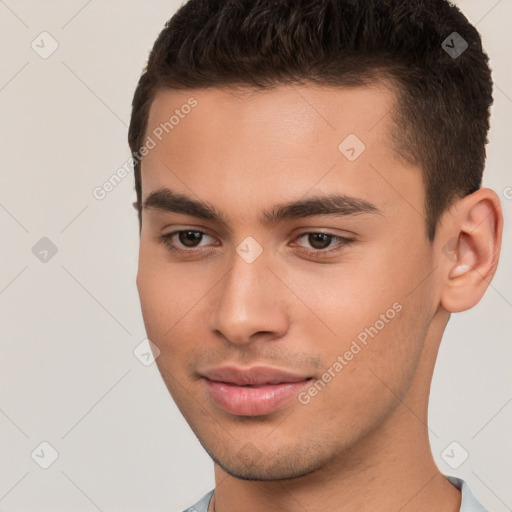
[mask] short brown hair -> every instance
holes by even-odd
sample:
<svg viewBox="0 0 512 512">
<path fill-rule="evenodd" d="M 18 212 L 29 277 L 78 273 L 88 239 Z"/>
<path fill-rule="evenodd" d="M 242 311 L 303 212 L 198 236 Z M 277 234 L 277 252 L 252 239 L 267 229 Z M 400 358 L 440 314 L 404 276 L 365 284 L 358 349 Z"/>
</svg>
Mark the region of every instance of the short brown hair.
<svg viewBox="0 0 512 512">
<path fill-rule="evenodd" d="M 367 84 L 384 79 L 395 85 L 397 101 L 393 117 L 395 123 L 394 146 L 398 153 L 421 167 L 426 191 L 426 230 L 430 242 L 434 239 L 438 219 L 455 198 L 462 197 L 480 188 L 485 161 L 492 90 L 491 73 L 479 34 L 457 7 L 443 0 L 188 0 L 166 24 L 156 40 L 134 95 L 128 139 L 134 155 L 143 145 L 151 103 L 159 90 L 167 88 L 176 89 L 243 86 L 258 88 L 305 82 L 348 87 Z M 141 160 L 134 163 L 136 203 L 141 228 Z"/>
</svg>

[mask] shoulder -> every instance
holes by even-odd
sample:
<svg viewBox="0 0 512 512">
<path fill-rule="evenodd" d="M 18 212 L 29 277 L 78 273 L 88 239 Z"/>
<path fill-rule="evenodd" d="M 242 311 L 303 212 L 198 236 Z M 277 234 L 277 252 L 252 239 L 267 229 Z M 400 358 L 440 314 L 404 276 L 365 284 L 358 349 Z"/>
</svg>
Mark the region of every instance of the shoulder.
<svg viewBox="0 0 512 512">
<path fill-rule="evenodd" d="M 454 486 L 461 490 L 461 503 L 460 512 L 489 512 L 482 504 L 478 502 L 472 493 L 467 482 L 460 478 L 452 476 L 444 475 Z"/>
<path fill-rule="evenodd" d="M 213 489 L 206 494 L 196 503 L 182 512 L 207 512 L 208 510 L 209 505 L 214 492 L 214 489 Z"/>
</svg>

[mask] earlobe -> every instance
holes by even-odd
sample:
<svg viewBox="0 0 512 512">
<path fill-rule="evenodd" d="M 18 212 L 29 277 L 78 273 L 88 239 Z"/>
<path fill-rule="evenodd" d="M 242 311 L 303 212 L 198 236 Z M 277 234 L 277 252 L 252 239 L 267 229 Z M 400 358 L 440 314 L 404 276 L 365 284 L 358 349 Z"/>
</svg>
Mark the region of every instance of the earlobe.
<svg viewBox="0 0 512 512">
<path fill-rule="evenodd" d="M 451 214 L 449 225 L 449 242 L 445 243 L 442 249 L 442 263 L 445 275 L 445 281 L 440 304 L 449 312 L 459 312 L 469 309 L 474 306 L 480 301 L 496 271 L 501 245 L 503 222 L 500 201 L 496 193 L 489 189 L 483 188 L 460 200 Z"/>
</svg>

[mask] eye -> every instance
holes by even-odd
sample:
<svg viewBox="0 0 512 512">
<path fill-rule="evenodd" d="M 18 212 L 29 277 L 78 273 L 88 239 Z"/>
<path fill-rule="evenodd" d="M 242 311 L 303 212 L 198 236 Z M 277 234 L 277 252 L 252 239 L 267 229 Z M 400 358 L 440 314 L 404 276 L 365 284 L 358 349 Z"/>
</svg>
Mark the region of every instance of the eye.
<svg viewBox="0 0 512 512">
<path fill-rule="evenodd" d="M 186 249 L 192 249 L 203 246 L 199 243 L 206 237 L 210 236 L 201 231 L 193 230 L 181 230 L 162 235 L 158 237 L 158 242 L 164 245 L 168 249 L 174 252 L 191 252 Z"/>
<path fill-rule="evenodd" d="M 349 244 L 354 241 L 353 239 L 329 233 L 317 232 L 308 232 L 298 236 L 297 239 L 301 239 L 306 238 L 308 243 L 312 246 L 312 249 L 305 251 L 316 255 L 327 256 L 340 251 Z M 332 242 L 337 240 L 338 242 L 333 248 L 329 248 Z"/>
</svg>

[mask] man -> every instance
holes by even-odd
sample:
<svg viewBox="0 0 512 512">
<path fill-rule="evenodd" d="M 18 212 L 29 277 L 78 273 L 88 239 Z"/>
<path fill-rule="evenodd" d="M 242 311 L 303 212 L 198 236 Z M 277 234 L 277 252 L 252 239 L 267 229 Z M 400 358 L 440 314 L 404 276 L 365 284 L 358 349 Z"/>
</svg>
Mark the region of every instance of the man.
<svg viewBox="0 0 512 512">
<path fill-rule="evenodd" d="M 492 95 L 491 73 L 478 34 L 456 7 L 442 0 L 280 0 L 188 0 L 170 20 L 157 39 L 134 96 L 129 141 L 133 153 L 141 238 L 137 283 L 147 335 L 159 352 L 157 365 L 168 390 L 215 465 L 215 488 L 189 511 L 243 512 L 296 511 L 483 511 L 465 482 L 439 472 L 430 451 L 427 421 L 429 388 L 441 338 L 451 314 L 469 309 L 479 302 L 497 268 L 503 222 L 498 195 L 481 185 Z"/>
</svg>

